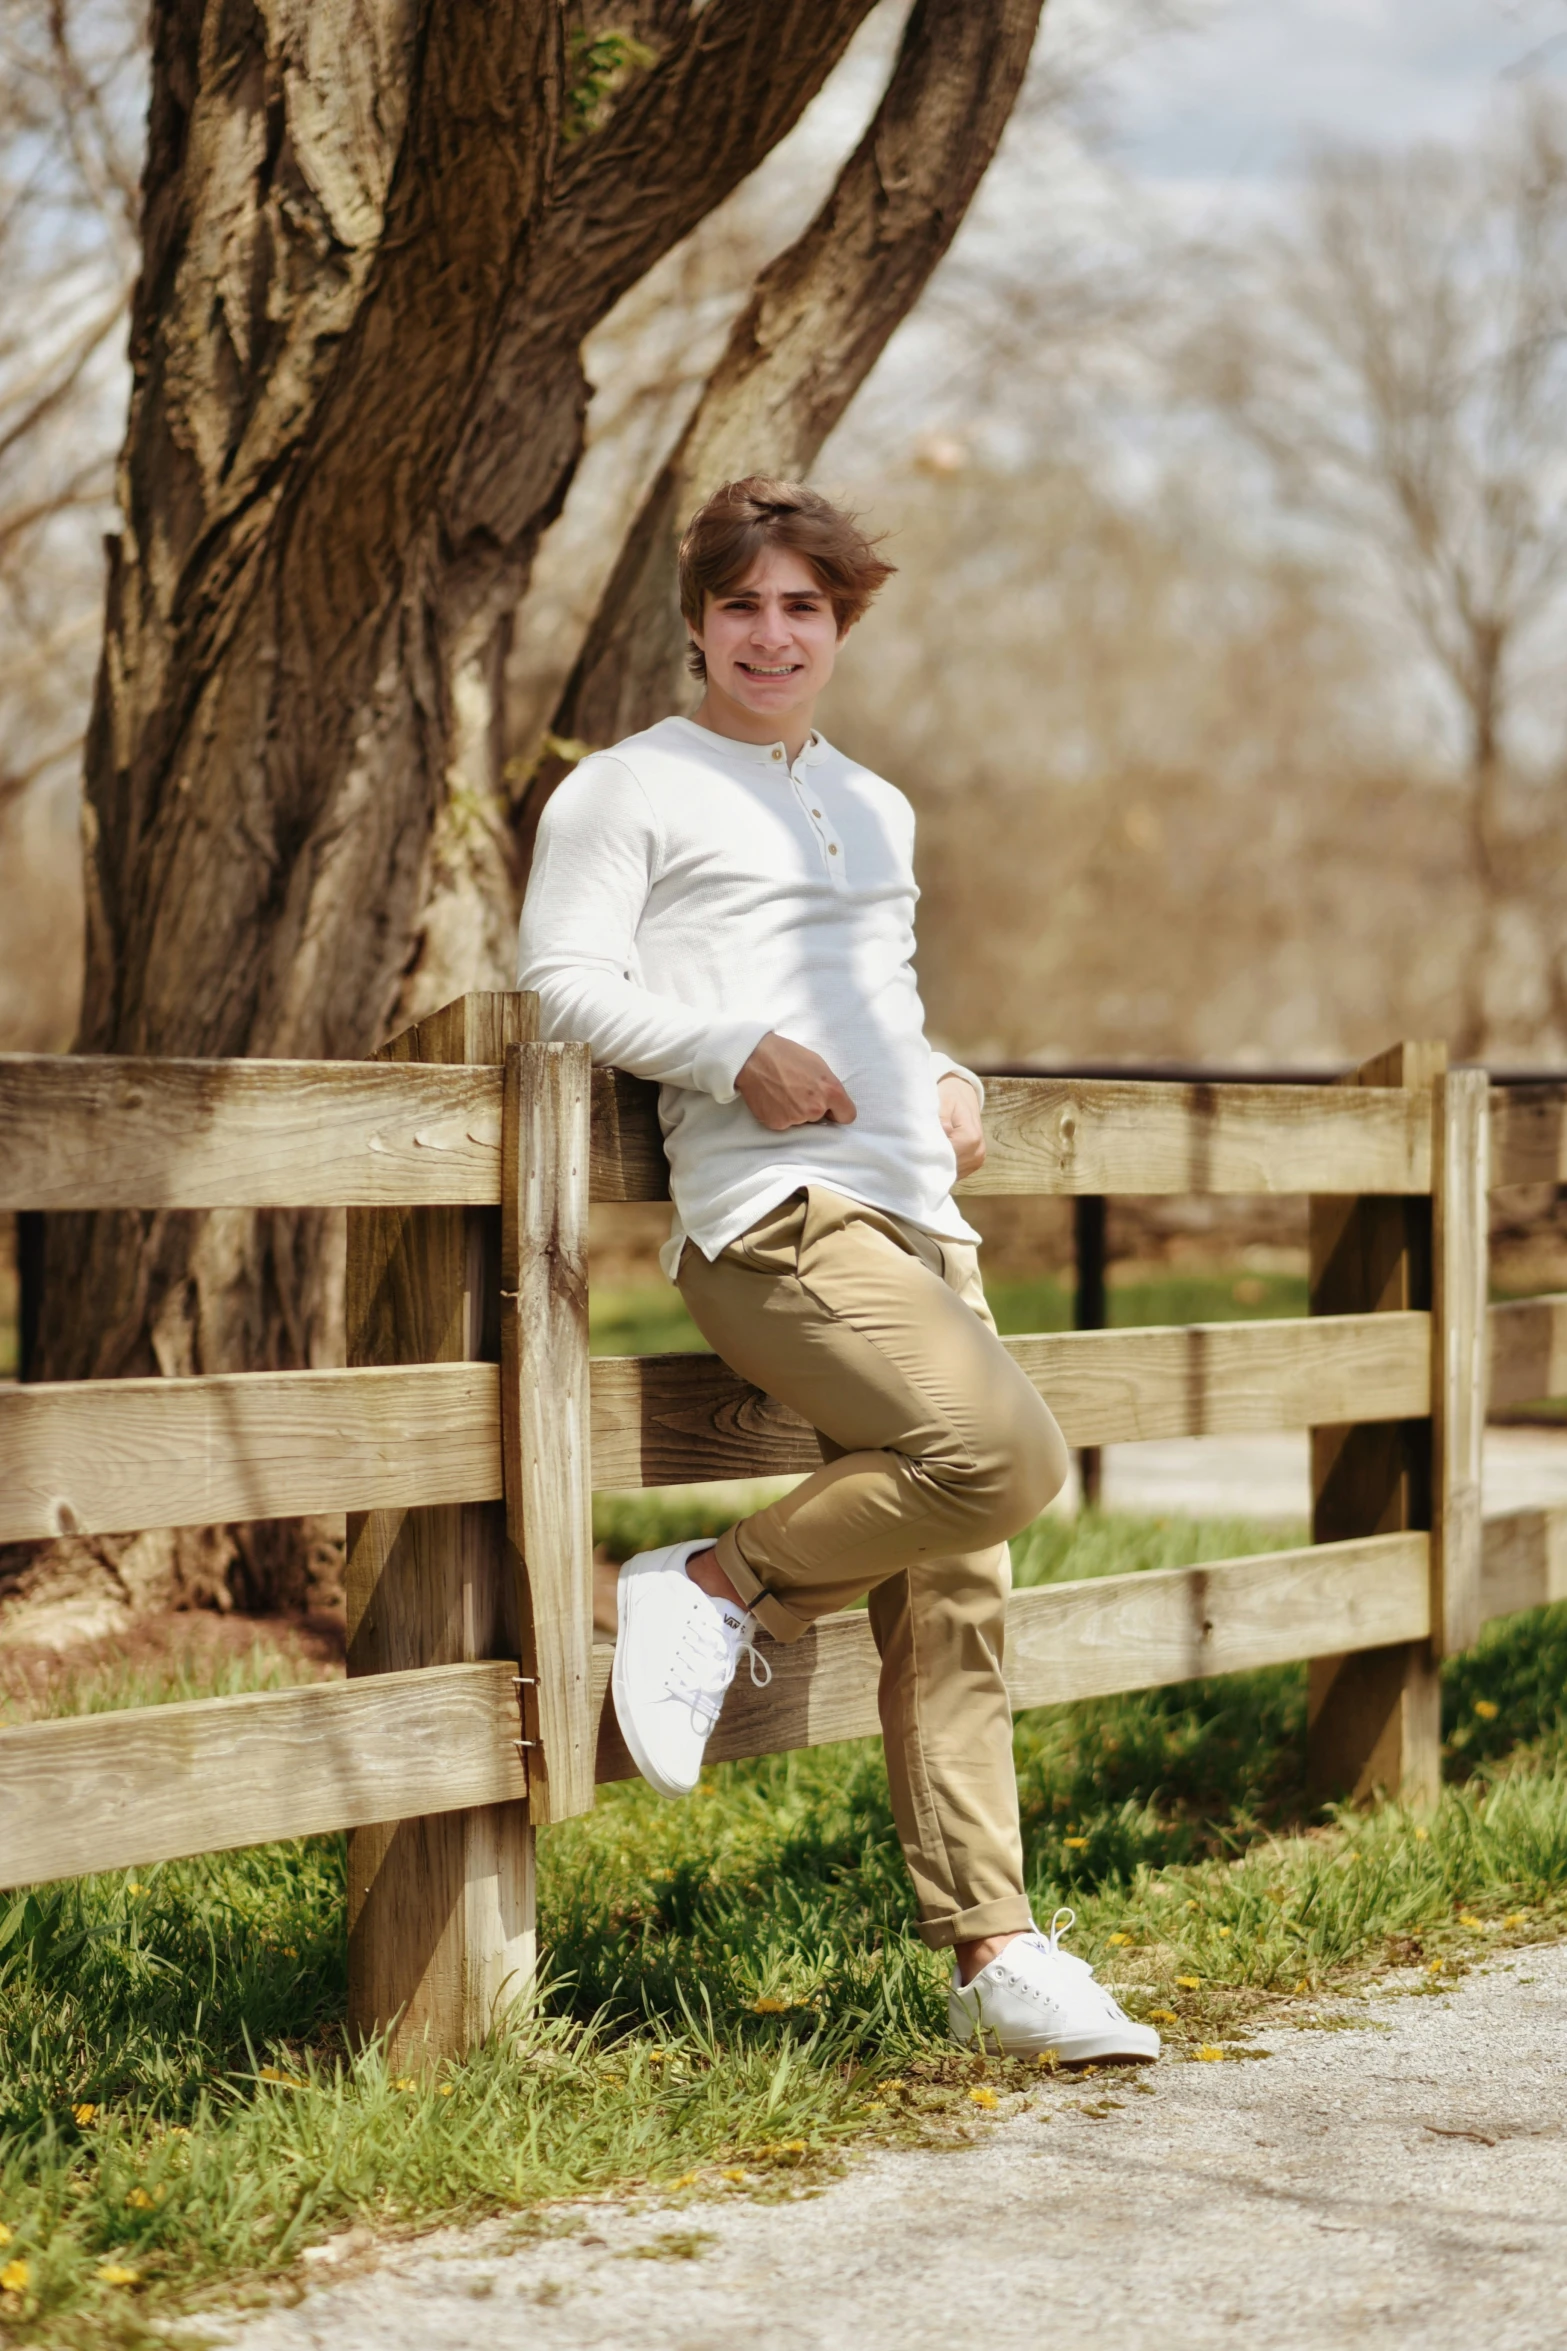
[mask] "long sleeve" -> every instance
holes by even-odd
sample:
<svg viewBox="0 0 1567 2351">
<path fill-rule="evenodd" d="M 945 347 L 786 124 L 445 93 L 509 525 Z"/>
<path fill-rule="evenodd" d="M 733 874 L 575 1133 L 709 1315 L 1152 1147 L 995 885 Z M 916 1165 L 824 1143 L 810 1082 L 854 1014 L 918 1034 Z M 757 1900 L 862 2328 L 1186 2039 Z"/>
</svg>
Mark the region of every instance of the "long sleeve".
<svg viewBox="0 0 1567 2351">
<path fill-rule="evenodd" d="M 595 1061 L 671 1085 L 701 1091 L 723 1104 L 735 1100 L 735 1077 L 768 1027 L 754 1017 L 723 1020 L 639 983 L 636 934 L 659 868 L 660 842 L 655 815 L 644 789 L 623 761 L 598 753 L 580 763 L 552 797 L 542 818 L 519 930 L 519 987 L 539 994 L 544 1038 L 587 1042 Z"/>
<path fill-rule="evenodd" d="M 965 1080 L 976 1092 L 982 1106 L 986 1097 L 983 1083 L 976 1073 L 940 1049 L 932 1047 L 933 1074 L 937 1085 L 947 1075 L 955 1075 Z"/>
</svg>

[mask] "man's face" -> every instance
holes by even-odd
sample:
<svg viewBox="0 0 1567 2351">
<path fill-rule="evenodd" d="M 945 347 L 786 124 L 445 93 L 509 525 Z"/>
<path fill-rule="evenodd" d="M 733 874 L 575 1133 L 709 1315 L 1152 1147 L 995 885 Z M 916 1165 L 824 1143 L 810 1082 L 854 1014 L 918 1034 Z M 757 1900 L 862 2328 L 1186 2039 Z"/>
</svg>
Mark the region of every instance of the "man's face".
<svg viewBox="0 0 1567 2351">
<path fill-rule="evenodd" d="M 702 629 L 694 635 L 706 658 L 708 690 L 726 697 L 757 718 L 780 721 L 813 702 L 830 678 L 839 639 L 831 601 L 806 560 L 790 549 L 764 549 L 741 585 L 722 597 L 707 599 Z"/>
</svg>

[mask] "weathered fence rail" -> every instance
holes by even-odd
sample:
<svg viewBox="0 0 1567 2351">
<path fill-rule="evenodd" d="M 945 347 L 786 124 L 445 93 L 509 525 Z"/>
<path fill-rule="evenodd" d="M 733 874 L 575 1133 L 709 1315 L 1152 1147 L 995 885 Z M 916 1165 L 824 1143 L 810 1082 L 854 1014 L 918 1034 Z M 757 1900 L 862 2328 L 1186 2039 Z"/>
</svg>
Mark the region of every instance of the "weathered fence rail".
<svg viewBox="0 0 1567 2351">
<path fill-rule="evenodd" d="M 405 2061 L 471 2041 L 532 1970 L 534 1825 L 579 1811 L 629 1767 L 606 1696 L 609 1650 L 592 1642 L 591 1491 L 805 1471 L 821 1458 L 812 1430 L 706 1355 L 588 1360 L 587 1205 L 668 1196 L 652 1090 L 534 1038 L 530 998 L 464 998 L 366 1065 L 0 1058 L 0 1209 L 348 1207 L 349 1369 L 23 1386 L 0 1395 L 0 1539 L 348 1511 L 349 1682 L 0 1731 L 0 1885 L 349 1828 L 351 2009 L 365 2029 L 392 2023 Z M 1076 1444 L 1294 1429 L 1313 1431 L 1316 1541 L 1303 1549 L 1022 1592 L 1011 1603 L 1007 1673 L 1017 1708 L 1310 1658 L 1313 1774 L 1323 1786 L 1432 1793 L 1437 1765 L 1436 1662 L 1490 1618 L 1567 1595 L 1567 1510 L 1480 1521 L 1479 1442 L 1486 1407 L 1567 1393 L 1567 1296 L 1485 1307 L 1486 1186 L 1567 1178 L 1567 1086 L 1488 1090 L 1481 1072 L 1445 1072 L 1439 1048 L 1403 1047 L 1340 1087 L 1002 1078 L 988 1089 L 986 1164 L 971 1193 L 1305 1192 L 1312 1196 L 1313 1312 L 1306 1320 L 1039 1335 L 1006 1342 Z M 715 1759 L 773 1752 L 874 1732 L 876 1666 L 867 1619 L 851 1614 L 778 1653 L 769 1692 L 737 1686 L 713 1741 Z"/>
</svg>

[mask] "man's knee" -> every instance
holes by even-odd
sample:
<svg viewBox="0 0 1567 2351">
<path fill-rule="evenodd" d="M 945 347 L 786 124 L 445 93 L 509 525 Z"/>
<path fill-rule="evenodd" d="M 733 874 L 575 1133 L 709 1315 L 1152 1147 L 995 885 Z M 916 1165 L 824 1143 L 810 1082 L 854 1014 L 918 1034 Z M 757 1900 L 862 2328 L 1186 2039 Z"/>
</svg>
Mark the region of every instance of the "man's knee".
<svg viewBox="0 0 1567 2351">
<path fill-rule="evenodd" d="M 1070 1467 L 1068 1450 L 1052 1411 L 1030 1387 L 1027 1403 L 1016 1412 L 1007 1462 L 1008 1474 L 1004 1496 L 998 1498 L 1003 1514 L 1008 1518 L 1007 1535 L 1020 1531 L 1049 1506 L 1066 1482 Z"/>
<path fill-rule="evenodd" d="M 977 1438 L 964 1471 L 950 1482 L 959 1489 L 971 1525 L 969 1538 L 975 1546 L 1004 1542 L 1033 1521 L 1060 1491 L 1069 1473 L 1069 1453 L 1052 1412 L 1020 1373 L 991 1403 L 983 1433 Z"/>
</svg>

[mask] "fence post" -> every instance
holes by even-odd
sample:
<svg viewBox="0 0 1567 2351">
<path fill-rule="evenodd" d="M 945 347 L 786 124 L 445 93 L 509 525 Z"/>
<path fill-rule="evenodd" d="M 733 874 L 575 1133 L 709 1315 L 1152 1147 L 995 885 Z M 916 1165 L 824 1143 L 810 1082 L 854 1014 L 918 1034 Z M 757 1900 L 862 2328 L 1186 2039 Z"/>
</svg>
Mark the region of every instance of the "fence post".
<svg viewBox="0 0 1567 2351">
<path fill-rule="evenodd" d="M 535 1962 L 533 1831 L 527 1804 L 513 1803 L 365 1827 L 351 1834 L 349 1852 L 349 2022 L 356 2036 L 391 2029 L 391 2061 L 404 2068 L 458 2053 L 481 2039 L 503 2003 L 525 1988 Z M 503 1504 L 484 1503 L 371 1513 L 350 1517 L 347 1572 L 349 1674 L 377 1673 L 520 1654 L 514 1572 Z M 349 1212 L 347 1359 L 359 1364 L 499 1358 L 500 1210 L 454 1207 Z M 450 1004 L 383 1048 L 384 1058 L 416 1062 L 503 1064 L 507 1048 L 536 1034 L 537 1000 L 517 994 L 475 993 Z"/>
<path fill-rule="evenodd" d="M 591 1064 L 586 1044 L 526 1043 L 507 1050 L 502 1155 L 502 1452 L 508 1528 L 521 1571 L 518 1593 L 530 1766 L 530 1802 L 535 1822 L 558 1821 L 593 1808 L 597 1727 L 592 1708 L 593 1597 L 587 1251 L 591 1136 Z"/>
<path fill-rule="evenodd" d="M 1489 1082 L 1483 1069 L 1462 1069 L 1437 1078 L 1433 1138 L 1432 1519 L 1432 1640 L 1438 1658 L 1473 1645 L 1482 1623 L 1482 1450 L 1487 1407 L 1488 1201 L 1490 1174 Z"/>
<path fill-rule="evenodd" d="M 1078 1194 L 1073 1201 L 1075 1262 L 1074 1329 L 1099 1330 L 1106 1328 L 1107 1201 L 1103 1195 Z M 1079 1449 L 1080 1504 L 1097 1509 L 1102 1497 L 1102 1449 L 1097 1446 L 1085 1446 Z"/>
<path fill-rule="evenodd" d="M 1416 1803 L 1434 1803 L 1440 1788 L 1440 1697 L 1435 1644 L 1425 1640 L 1311 1660 L 1308 1689 L 1307 1783 L 1315 1796 L 1363 1799 L 1380 1790 Z M 1427 1197 L 1313 1195 L 1310 1201 L 1310 1311 L 1323 1314 L 1430 1309 L 1433 1300 L 1432 1203 Z M 1313 1541 L 1323 1543 L 1432 1525 L 1432 1438 L 1429 1420 L 1323 1426 L 1312 1430 Z M 1368 1061 L 1343 1083 L 1433 1091 L 1445 1070 L 1445 1046 L 1405 1042 Z"/>
</svg>

